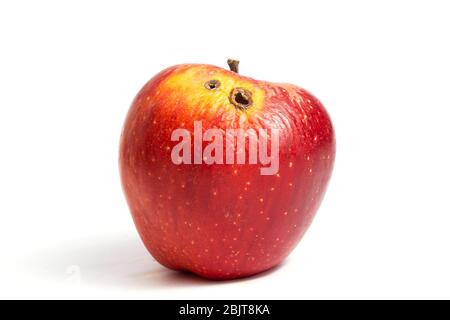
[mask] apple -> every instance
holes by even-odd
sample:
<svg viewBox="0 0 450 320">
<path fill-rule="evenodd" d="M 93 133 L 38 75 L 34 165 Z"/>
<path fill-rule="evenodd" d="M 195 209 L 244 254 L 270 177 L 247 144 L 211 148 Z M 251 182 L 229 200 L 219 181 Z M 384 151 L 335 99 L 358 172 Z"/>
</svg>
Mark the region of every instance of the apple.
<svg viewBox="0 0 450 320">
<path fill-rule="evenodd" d="M 209 279 L 231 279 L 254 275 L 280 264 L 296 246 L 310 225 L 323 197 L 330 178 L 335 157 L 335 137 L 330 117 L 318 99 L 302 88 L 289 84 L 279 84 L 255 80 L 238 74 L 238 60 L 229 60 L 230 71 L 215 66 L 199 64 L 184 64 L 171 67 L 154 76 L 138 93 L 129 110 L 122 133 L 120 148 L 120 167 L 123 189 L 137 229 L 146 247 L 156 260 L 170 269 L 188 271 Z"/>
</svg>

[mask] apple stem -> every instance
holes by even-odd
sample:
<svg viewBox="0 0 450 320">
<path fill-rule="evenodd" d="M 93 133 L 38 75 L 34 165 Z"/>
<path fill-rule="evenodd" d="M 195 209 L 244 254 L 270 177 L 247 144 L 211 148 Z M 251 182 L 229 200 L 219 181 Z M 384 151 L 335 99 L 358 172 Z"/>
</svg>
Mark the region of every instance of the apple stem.
<svg viewBox="0 0 450 320">
<path fill-rule="evenodd" d="M 231 71 L 237 73 L 239 73 L 239 67 L 238 69 L 239 65 L 239 60 L 232 59 L 228 59 L 227 61 L 227 65 L 228 64 Z"/>
</svg>

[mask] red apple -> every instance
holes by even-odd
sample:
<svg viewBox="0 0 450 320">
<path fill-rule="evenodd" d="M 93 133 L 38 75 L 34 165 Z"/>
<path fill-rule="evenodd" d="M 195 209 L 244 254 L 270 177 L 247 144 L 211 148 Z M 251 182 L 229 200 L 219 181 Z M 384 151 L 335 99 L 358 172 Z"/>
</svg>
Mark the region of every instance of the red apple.
<svg viewBox="0 0 450 320">
<path fill-rule="evenodd" d="M 155 259 L 169 268 L 188 271 L 212 279 L 230 279 L 253 275 L 278 265 L 296 246 L 311 223 L 324 195 L 331 174 L 335 156 L 335 139 L 331 121 L 322 104 L 310 93 L 294 85 L 253 80 L 237 74 L 237 61 L 229 61 L 232 71 L 209 65 L 187 64 L 171 67 L 159 73 L 142 88 L 133 102 L 127 117 L 121 138 L 120 165 L 123 187 L 135 224 L 144 243 Z M 244 150 L 239 154 L 238 136 L 230 136 L 230 128 L 244 131 Z M 256 133 L 256 144 L 252 146 L 250 133 Z M 238 154 L 227 154 L 231 145 Z M 223 140 L 217 135 L 206 133 L 222 133 Z M 273 158 L 264 158 L 262 151 Z"/>
</svg>

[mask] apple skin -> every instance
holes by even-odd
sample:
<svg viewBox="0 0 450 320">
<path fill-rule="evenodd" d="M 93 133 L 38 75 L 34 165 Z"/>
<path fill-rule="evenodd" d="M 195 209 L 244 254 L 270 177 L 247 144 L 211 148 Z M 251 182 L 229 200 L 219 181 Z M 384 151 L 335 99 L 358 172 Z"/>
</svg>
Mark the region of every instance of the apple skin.
<svg viewBox="0 0 450 320">
<path fill-rule="evenodd" d="M 194 64 L 185 64 L 169 68 L 159 73 L 142 88 L 131 105 L 121 137 L 120 154 L 120 167 L 123 189 L 137 229 L 145 245 L 154 258 L 168 268 L 192 272 L 208 279 L 231 279 L 254 275 L 274 267 L 284 260 L 296 246 L 311 223 L 324 195 L 332 170 L 335 157 L 335 140 L 333 127 L 328 114 L 319 100 L 305 90 L 291 84 L 278 84 L 254 80 L 215 66 Z M 194 121 L 202 121 L 204 131 L 208 128 L 278 128 L 280 132 L 279 170 L 277 175 L 260 175 L 260 165 L 241 164 L 229 165 L 184 164 L 176 165 L 171 161 L 171 149 L 177 142 L 171 141 L 171 132 L 178 128 L 185 128 L 193 132 Z M 229 100 L 230 93 L 235 87 L 245 88 L 253 93 L 253 105 L 246 110 L 237 109 Z M 221 81 L 218 90 L 207 90 L 203 84 L 212 79 Z"/>
</svg>

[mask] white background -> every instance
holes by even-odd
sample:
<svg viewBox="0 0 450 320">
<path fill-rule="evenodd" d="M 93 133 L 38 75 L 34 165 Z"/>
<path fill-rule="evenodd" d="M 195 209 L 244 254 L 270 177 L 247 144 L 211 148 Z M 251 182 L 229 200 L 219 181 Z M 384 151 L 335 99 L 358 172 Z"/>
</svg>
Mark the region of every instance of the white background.
<svg viewBox="0 0 450 320">
<path fill-rule="evenodd" d="M 450 8 L 447 1 L 208 1 L 1 1 L 0 9 L 0 298 L 305 298 L 450 298 L 450 151 Z M 118 142 L 126 112 L 135 94 L 147 80 L 162 69 L 175 64 L 193 62 L 225 66 L 228 56 L 241 59 L 241 73 L 257 79 L 297 84 L 313 92 L 326 106 L 333 119 L 337 136 L 337 156 L 335 170 L 326 197 L 310 230 L 286 263 L 276 270 L 254 278 L 230 282 L 211 282 L 165 270 L 149 256 L 138 238 L 122 193 L 118 172 Z"/>
</svg>

